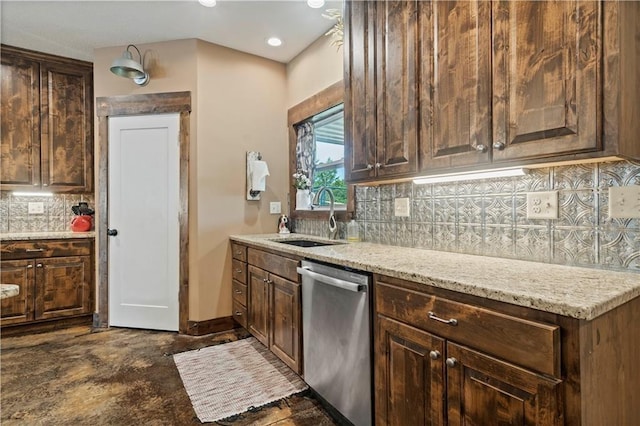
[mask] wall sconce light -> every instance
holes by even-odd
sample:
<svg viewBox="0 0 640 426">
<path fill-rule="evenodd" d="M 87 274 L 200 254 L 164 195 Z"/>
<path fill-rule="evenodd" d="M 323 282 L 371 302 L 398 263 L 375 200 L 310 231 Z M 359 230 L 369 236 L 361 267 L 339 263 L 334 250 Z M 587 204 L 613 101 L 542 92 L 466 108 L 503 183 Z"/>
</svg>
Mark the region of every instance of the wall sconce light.
<svg viewBox="0 0 640 426">
<path fill-rule="evenodd" d="M 129 44 L 121 57 L 114 60 L 110 68 L 111 72 L 119 76 L 120 76 L 132 79 L 134 83 L 140 86 L 144 86 L 148 84 L 150 77 L 148 73 L 144 69 L 142 56 L 138 48 L 134 44 Z M 139 62 L 135 61 L 129 49 L 133 47 L 136 50 L 139 56 Z"/>
<path fill-rule="evenodd" d="M 506 169 L 498 169 L 475 172 L 468 172 L 445 174 L 421 177 L 413 179 L 413 184 L 422 184 L 441 183 L 461 181 L 472 180 L 476 180 L 490 178 L 523 176 L 528 173 L 528 169 L 522 168 L 510 168 Z"/>
</svg>

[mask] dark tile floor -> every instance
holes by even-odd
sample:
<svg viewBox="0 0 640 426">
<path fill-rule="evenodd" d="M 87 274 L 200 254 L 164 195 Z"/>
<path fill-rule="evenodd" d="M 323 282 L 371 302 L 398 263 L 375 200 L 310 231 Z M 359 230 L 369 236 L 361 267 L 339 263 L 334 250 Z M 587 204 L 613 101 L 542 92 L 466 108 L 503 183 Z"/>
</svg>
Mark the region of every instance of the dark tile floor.
<svg viewBox="0 0 640 426">
<path fill-rule="evenodd" d="M 2 338 L 0 342 L 0 399 L 1 407 L 0 422 L 4 425 L 192 425 L 201 424 L 195 415 L 173 360 L 172 354 L 237 340 L 248 336 L 245 330 L 238 330 L 198 337 L 182 336 L 176 333 L 114 328 L 96 331 L 84 326 L 25 336 Z M 322 407 L 309 395 L 303 392 L 252 412 L 245 413 L 216 424 L 237 426 L 252 425 L 332 425 L 336 424 Z"/>
</svg>

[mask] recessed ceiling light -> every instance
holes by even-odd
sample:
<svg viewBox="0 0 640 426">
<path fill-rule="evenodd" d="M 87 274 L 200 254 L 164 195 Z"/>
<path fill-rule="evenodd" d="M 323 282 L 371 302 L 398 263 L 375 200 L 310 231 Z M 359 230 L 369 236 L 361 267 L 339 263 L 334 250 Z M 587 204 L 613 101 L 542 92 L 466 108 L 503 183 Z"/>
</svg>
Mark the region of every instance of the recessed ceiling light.
<svg viewBox="0 0 640 426">
<path fill-rule="evenodd" d="M 324 6 L 325 2 L 324 0 L 307 0 L 307 3 L 309 7 L 314 8 L 320 8 Z"/>
<path fill-rule="evenodd" d="M 272 46 L 276 47 L 282 45 L 282 40 L 276 37 L 272 37 L 268 39 L 267 42 L 270 46 Z"/>
<path fill-rule="evenodd" d="M 206 7 L 214 7 L 216 4 L 216 0 L 198 0 L 200 4 Z"/>
</svg>

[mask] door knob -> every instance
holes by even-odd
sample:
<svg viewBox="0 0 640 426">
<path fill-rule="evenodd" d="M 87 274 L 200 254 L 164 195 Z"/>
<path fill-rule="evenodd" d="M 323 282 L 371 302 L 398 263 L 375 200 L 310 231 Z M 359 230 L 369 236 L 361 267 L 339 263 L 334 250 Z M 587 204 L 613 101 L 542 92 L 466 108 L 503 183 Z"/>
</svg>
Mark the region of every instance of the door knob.
<svg viewBox="0 0 640 426">
<path fill-rule="evenodd" d="M 118 230 L 116 229 L 108 229 L 107 231 L 107 235 L 110 236 L 117 236 L 118 234 Z"/>
</svg>

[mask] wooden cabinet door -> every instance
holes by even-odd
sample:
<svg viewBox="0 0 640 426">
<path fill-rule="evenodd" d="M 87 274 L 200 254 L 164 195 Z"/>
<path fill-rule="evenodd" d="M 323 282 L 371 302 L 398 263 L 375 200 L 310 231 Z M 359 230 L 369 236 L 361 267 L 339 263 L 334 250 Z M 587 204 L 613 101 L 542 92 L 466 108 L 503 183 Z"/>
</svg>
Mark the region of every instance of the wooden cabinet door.
<svg viewBox="0 0 640 426">
<path fill-rule="evenodd" d="M 447 396 L 448 424 L 453 426 L 466 424 L 479 425 L 563 425 L 560 400 L 560 380 L 551 379 L 458 345 L 447 342 Z"/>
<path fill-rule="evenodd" d="M 503 1 L 493 2 L 494 37 L 493 105 L 494 161 L 542 157 L 579 151 L 595 150 L 601 146 L 598 99 L 600 90 L 600 44 L 598 40 L 600 15 L 598 3 L 589 1 Z"/>
<path fill-rule="evenodd" d="M 347 1 L 345 5 L 344 26 L 344 54 L 345 72 L 344 76 L 345 90 L 344 106 L 345 156 L 345 180 L 354 181 L 370 179 L 375 176 L 376 150 L 376 84 L 375 80 L 376 68 L 375 58 L 376 18 L 376 2 L 360 1 Z"/>
<path fill-rule="evenodd" d="M 376 119 L 377 127 L 376 161 L 375 166 L 378 178 L 412 173 L 417 170 L 418 155 L 417 151 L 418 125 L 417 94 L 418 26 L 416 1 L 396 0 L 376 2 L 376 70 L 375 81 L 377 89 L 377 115 Z"/>
<path fill-rule="evenodd" d="M 34 319 L 34 299 L 33 295 L 34 285 L 34 262 L 31 260 L 17 260 L 13 261 L 4 261 L 0 262 L 0 281 L 4 284 L 15 284 L 19 286 L 19 295 L 1 300 L 0 314 L 1 316 L 0 325 L 5 325 L 30 321 Z"/>
<path fill-rule="evenodd" d="M 269 290 L 268 273 L 262 269 L 249 265 L 248 300 L 247 312 L 248 320 L 248 331 L 261 342 L 269 348 L 269 328 L 270 324 L 269 305 Z"/>
<path fill-rule="evenodd" d="M 270 349 L 292 369 L 299 374 L 301 373 L 301 316 L 300 285 L 274 275 L 270 275 L 272 294 L 272 312 L 271 335 L 271 344 Z"/>
<path fill-rule="evenodd" d="M 420 140 L 421 161 L 420 168 L 424 171 L 488 163 L 490 159 L 491 123 L 491 3 L 483 0 L 419 2 L 421 37 L 420 105 L 422 122 Z"/>
<path fill-rule="evenodd" d="M 3 190 L 25 189 L 40 185 L 40 107 L 39 90 L 40 80 L 38 63 L 8 53 L 3 49 L 1 57 L 0 85 L 1 118 L 0 129 L 1 133 L 0 154 L 0 179 Z"/>
<path fill-rule="evenodd" d="M 41 97 L 42 133 L 42 186 L 47 187 L 54 191 L 90 191 L 92 187 L 93 140 L 92 129 L 93 118 L 91 69 L 84 67 L 42 62 L 41 69 L 42 92 Z"/>
<path fill-rule="evenodd" d="M 36 278 L 35 319 L 44 319 L 92 313 L 91 293 L 92 271 L 90 256 L 71 256 L 36 260 Z"/>
<path fill-rule="evenodd" d="M 378 315 L 374 358 L 375 365 L 376 425 L 445 425 L 444 398 L 445 394 L 444 379 L 445 370 L 444 363 L 445 345 L 444 340 L 426 332 L 397 321 Z M 433 352 L 433 358 L 429 355 Z"/>
</svg>

